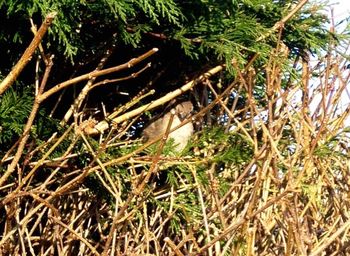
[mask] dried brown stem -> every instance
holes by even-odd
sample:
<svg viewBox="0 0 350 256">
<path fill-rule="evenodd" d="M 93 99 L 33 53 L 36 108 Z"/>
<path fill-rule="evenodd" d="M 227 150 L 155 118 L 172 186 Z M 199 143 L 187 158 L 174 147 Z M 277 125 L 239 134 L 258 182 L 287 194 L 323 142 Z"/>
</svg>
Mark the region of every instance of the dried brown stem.
<svg viewBox="0 0 350 256">
<path fill-rule="evenodd" d="M 21 138 L 18 147 L 17 151 L 12 161 L 8 167 L 6 172 L 1 176 L 0 181 L 0 188 L 7 179 L 13 172 L 21 157 L 27 141 L 29 137 L 30 130 L 32 126 L 37 113 L 39 108 L 40 103 L 38 99 L 44 90 L 53 64 L 52 59 L 50 59 L 50 61 L 47 66 L 45 70 L 44 76 L 41 83 L 38 94 L 35 98 L 31 113 L 30 114 L 26 124 Z"/>
<path fill-rule="evenodd" d="M 78 111 L 82 103 L 89 91 L 90 91 L 93 84 L 97 77 L 98 76 L 95 76 L 89 79 L 89 80 L 82 90 L 78 96 L 75 100 L 74 104 L 72 105 L 71 106 L 65 115 L 63 119 L 62 124 L 65 123 L 67 123 L 73 113 L 74 108 Z M 98 65 L 95 70 L 95 72 L 102 70 L 105 64 L 113 52 L 113 47 L 112 49 L 108 49 Z"/>
<path fill-rule="evenodd" d="M 89 80 L 95 77 L 97 77 L 120 71 L 126 69 L 128 69 L 134 66 L 145 59 L 149 58 L 151 56 L 159 50 L 156 48 L 152 48 L 154 49 L 150 50 L 144 54 L 136 58 L 132 59 L 126 63 L 113 67 L 102 70 L 96 71 L 96 70 L 91 72 L 87 74 L 82 75 L 67 81 L 61 83 L 55 86 L 41 95 L 38 100 L 41 102 L 45 100 L 57 92 L 67 87 L 77 83 L 85 80 Z"/>
<path fill-rule="evenodd" d="M 28 63 L 30 61 L 33 54 L 36 49 L 41 42 L 49 27 L 52 23 L 53 19 L 56 17 L 57 13 L 55 12 L 51 12 L 46 16 L 45 20 L 39 29 L 39 30 L 28 47 L 25 51 L 20 59 L 7 76 L 0 84 L 0 95 L 4 93 L 15 81 L 23 69 Z"/>
<path fill-rule="evenodd" d="M 219 65 L 202 75 L 198 78 L 191 81 L 187 83 L 180 88 L 174 91 L 169 93 L 161 98 L 151 103 L 144 106 L 138 108 L 122 115 L 111 120 L 114 125 L 122 122 L 138 115 L 142 113 L 147 110 L 151 110 L 168 102 L 175 98 L 194 87 L 198 83 L 219 72 L 223 69 L 223 65 Z M 96 134 L 101 133 L 108 129 L 109 125 L 107 121 L 102 121 L 96 125 L 95 128 L 90 130 L 88 134 Z"/>
</svg>

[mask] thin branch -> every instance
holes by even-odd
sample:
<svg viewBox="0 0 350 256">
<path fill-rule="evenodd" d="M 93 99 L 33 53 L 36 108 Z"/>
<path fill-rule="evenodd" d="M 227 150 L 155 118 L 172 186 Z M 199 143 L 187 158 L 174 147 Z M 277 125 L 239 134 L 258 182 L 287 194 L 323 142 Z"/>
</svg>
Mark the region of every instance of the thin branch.
<svg viewBox="0 0 350 256">
<path fill-rule="evenodd" d="M 97 87 L 108 84 L 109 83 L 115 83 L 128 80 L 133 79 L 137 77 L 143 72 L 150 67 L 151 67 L 151 63 L 148 63 L 147 65 L 142 68 L 138 71 L 133 73 L 132 74 L 121 78 L 111 79 L 106 79 L 100 82 L 93 84 L 90 89 L 91 90 Z"/>
<path fill-rule="evenodd" d="M 126 210 L 128 209 L 129 205 L 135 196 L 138 196 L 143 192 L 146 185 L 149 181 L 152 175 L 157 172 L 159 164 L 160 156 L 163 150 L 165 144 L 167 140 L 169 134 L 171 130 L 171 126 L 175 115 L 175 110 L 172 110 L 171 115 L 169 121 L 167 125 L 166 131 L 158 148 L 157 152 L 152 161 L 152 164 L 145 177 L 141 177 L 139 180 L 138 184 L 134 190 L 129 196 L 122 207 L 114 217 L 110 232 L 109 233 L 102 256 L 107 256 L 110 244 L 112 240 L 113 234 L 116 228 L 117 221 L 120 220 Z"/>
<path fill-rule="evenodd" d="M 17 78 L 23 69 L 28 63 L 30 61 L 33 54 L 35 50 L 39 45 L 42 40 L 43 37 L 46 33 L 49 27 L 52 23 L 57 14 L 57 12 L 50 12 L 46 17 L 44 22 L 28 47 L 20 59 L 7 76 L 0 84 L 0 95 L 4 93 L 14 82 Z"/>
<path fill-rule="evenodd" d="M 51 219 L 55 221 L 55 222 L 63 227 L 73 234 L 76 238 L 85 244 L 91 251 L 94 255 L 100 255 L 96 250 L 85 238 L 80 235 L 75 231 L 67 225 L 57 218 L 55 217 L 51 217 Z"/>
<path fill-rule="evenodd" d="M 82 90 L 79 95 L 66 113 L 61 123 L 67 123 L 73 113 L 74 109 L 78 111 L 81 105 L 91 88 L 97 77 L 95 76 L 90 79 Z M 95 70 L 95 71 L 99 71 L 102 70 L 105 64 L 109 58 L 112 54 L 115 47 L 115 44 L 113 43 L 110 49 L 106 50 L 106 51 L 103 57 L 100 61 Z M 115 41 L 115 34 L 113 37 Z"/>
<path fill-rule="evenodd" d="M 261 41 L 265 39 L 271 35 L 271 34 L 280 29 L 284 26 L 284 24 L 294 16 L 308 1 L 309 0 L 301 0 L 298 4 L 293 6 L 292 10 L 289 11 L 288 14 L 279 21 L 275 23 L 275 25 L 265 34 L 261 36 L 257 39 L 257 41 Z"/>
<path fill-rule="evenodd" d="M 158 51 L 158 49 L 157 48 L 153 48 L 144 54 L 136 58 L 132 59 L 126 63 L 117 66 L 102 70 L 98 71 L 93 71 L 87 74 L 82 75 L 67 81 L 61 83 L 55 86 L 46 92 L 42 94 L 39 98 L 39 102 L 41 102 L 45 100 L 57 92 L 69 86 L 85 80 L 87 80 L 104 75 L 105 75 L 116 72 L 133 67 L 134 66 L 145 59 L 148 58 Z"/>
<path fill-rule="evenodd" d="M 51 69 L 53 65 L 52 58 L 50 58 L 50 60 L 47 66 L 46 67 L 42 82 L 41 83 L 38 94 L 35 98 L 31 113 L 30 114 L 28 120 L 26 124 L 21 138 L 19 144 L 17 151 L 11 163 L 8 167 L 7 171 L 1 176 L 0 181 L 0 188 L 3 184 L 12 173 L 13 172 L 21 157 L 27 141 L 28 140 L 30 131 L 34 122 L 34 120 L 39 109 L 39 107 L 40 103 L 38 99 L 42 93 L 44 89 L 48 79 Z"/>
<path fill-rule="evenodd" d="M 207 72 L 198 78 L 191 81 L 187 83 L 180 88 L 167 94 L 166 95 L 151 103 L 138 108 L 113 119 L 111 120 L 114 125 L 122 122 L 138 115 L 142 113 L 147 110 L 150 110 L 162 105 L 167 102 L 168 102 L 194 87 L 198 83 L 219 72 L 223 69 L 222 64 L 211 69 Z M 94 129 L 89 130 L 89 134 L 97 134 L 103 132 L 109 128 L 109 123 L 106 121 L 102 121 L 96 125 Z"/>
</svg>

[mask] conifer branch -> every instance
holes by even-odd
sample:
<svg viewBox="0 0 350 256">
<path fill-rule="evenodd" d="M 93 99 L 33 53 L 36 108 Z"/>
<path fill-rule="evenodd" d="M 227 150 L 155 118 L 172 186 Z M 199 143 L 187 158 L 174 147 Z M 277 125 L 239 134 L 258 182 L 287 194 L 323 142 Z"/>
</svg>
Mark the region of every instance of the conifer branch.
<svg viewBox="0 0 350 256">
<path fill-rule="evenodd" d="M 258 42 L 263 40 L 270 36 L 271 34 L 280 29 L 283 28 L 284 24 L 294 16 L 308 1 L 309 0 L 301 0 L 297 5 L 293 6 L 292 10 L 284 17 L 279 21 L 275 23 L 273 27 L 265 34 L 261 36 L 257 39 Z"/>
</svg>

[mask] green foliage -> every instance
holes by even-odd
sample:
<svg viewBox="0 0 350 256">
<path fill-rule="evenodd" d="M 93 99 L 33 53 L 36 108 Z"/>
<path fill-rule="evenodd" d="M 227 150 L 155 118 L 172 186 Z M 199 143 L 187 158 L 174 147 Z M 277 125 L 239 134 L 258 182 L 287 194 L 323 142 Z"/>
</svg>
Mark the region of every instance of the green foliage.
<svg viewBox="0 0 350 256">
<path fill-rule="evenodd" d="M 215 127 L 209 128 L 203 130 L 200 137 L 198 142 L 198 146 L 200 150 L 204 150 L 214 155 L 213 161 L 219 163 L 224 163 L 231 164 L 233 163 L 238 164 L 242 164 L 247 162 L 252 157 L 253 153 L 253 148 L 243 136 L 237 133 L 226 133 L 223 127 Z"/>
<path fill-rule="evenodd" d="M 201 219 L 201 211 L 200 204 L 198 198 L 198 194 L 196 190 L 189 189 L 181 193 L 174 195 L 173 201 L 171 204 L 168 199 L 162 200 L 157 200 L 150 197 L 149 199 L 152 205 L 157 206 L 157 210 L 165 213 L 169 212 L 171 206 L 172 208 L 173 214 L 170 220 L 170 224 L 169 229 L 172 234 L 176 234 L 179 230 L 185 226 L 189 226 L 194 224 L 198 224 L 198 219 Z"/>
<path fill-rule="evenodd" d="M 30 89 L 26 88 L 21 90 L 16 90 L 9 88 L 4 94 L 0 96 L 0 145 L 12 142 L 15 137 L 21 135 L 25 124 L 30 113 L 33 102 L 33 97 Z"/>
<path fill-rule="evenodd" d="M 117 34 L 118 42 L 137 47 L 142 47 L 142 40 L 148 32 L 163 33 L 170 41 L 174 40 L 180 42 L 183 52 L 189 56 L 202 59 L 224 59 L 229 64 L 234 57 L 242 65 L 252 53 L 258 53 L 262 59 L 266 59 L 271 48 L 277 40 L 274 36 L 270 36 L 264 40 L 257 42 L 257 38 L 265 37 L 273 25 L 289 12 L 294 1 L 273 1 L 269 0 L 259 1 L 244 1 L 208 0 L 204 1 L 144 0 L 140 1 L 114 0 L 83 1 L 69 0 L 60 1 L 56 0 L 50 1 L 28 0 L 30 1 L 11 0 L 0 3 L 0 12 L 6 13 L 8 17 L 20 20 L 20 24 L 27 24 L 28 17 L 34 17 L 39 24 L 50 11 L 57 11 L 58 15 L 49 31 L 49 44 L 52 50 L 57 51 L 72 59 L 78 54 L 84 54 L 98 49 L 100 43 L 98 38 L 104 39 L 110 38 L 113 33 Z M 327 32 L 323 25 L 327 23 L 327 18 L 317 11 L 324 5 L 312 3 L 287 24 L 283 32 L 283 41 L 292 49 L 294 54 L 302 54 L 307 50 L 316 51 L 327 44 Z M 21 29 L 11 32 L 0 29 L 0 36 L 12 41 L 29 42 L 27 33 Z"/>
<path fill-rule="evenodd" d="M 247 163 L 247 161 L 249 161 L 253 155 L 253 147 L 245 140 L 243 136 L 241 136 L 238 134 L 232 134 L 230 135 L 227 143 L 228 147 L 223 152 L 216 155 L 215 157 L 215 161 L 220 162 L 229 163 L 233 163 L 238 164 L 238 165 Z"/>
<path fill-rule="evenodd" d="M 44 142 L 45 141 L 51 137 L 53 133 L 58 132 L 63 132 L 65 127 L 63 127 L 59 124 L 59 120 L 56 119 L 51 117 L 46 113 L 45 109 L 41 109 L 38 113 L 35 124 L 32 128 L 31 133 L 33 137 L 34 138 L 40 141 L 40 140 Z"/>
<path fill-rule="evenodd" d="M 179 250 L 204 246 L 207 235 L 213 237 L 232 225 L 238 225 L 232 237 L 241 251 L 247 252 L 247 237 L 238 233 L 241 226 L 244 231 L 259 219 L 257 230 L 266 223 L 265 213 L 269 223 L 273 223 L 270 209 L 278 209 L 290 199 L 288 194 L 279 200 L 278 196 L 284 187 L 283 175 L 298 173 L 303 167 L 303 162 L 292 159 L 298 140 L 294 138 L 298 132 L 286 126 L 285 122 L 268 123 L 274 130 L 270 135 L 276 142 L 284 161 L 279 162 L 274 148 L 260 137 L 254 118 L 261 111 L 259 107 L 266 105 L 266 67 L 269 59 L 281 67 L 281 77 L 285 68 L 293 69 L 296 73 L 282 79 L 283 89 L 288 86 L 287 80 L 291 77 L 294 86 L 300 70 L 291 67 L 290 59 L 312 52 L 323 51 L 329 40 L 328 33 L 323 26 L 328 20 L 317 11 L 321 6 L 310 4 L 286 23 L 282 31 L 281 40 L 292 50 L 289 59 L 276 57 L 273 50 L 278 42 L 278 31 L 271 31 L 272 27 L 291 10 L 296 1 L 250 0 L 229 1 L 225 0 L 143 0 L 139 1 L 121 0 L 53 0 L 47 1 L 25 0 L 0 1 L 0 20 L 9 24 L 15 20 L 20 28 L 13 30 L 4 25 L 0 27 L 0 56 L 9 61 L 0 64 L 0 74 L 8 71 L 34 36 L 29 32 L 28 19 L 33 18 L 35 23 L 39 25 L 47 13 L 55 10 L 59 13 L 43 42 L 46 53 L 58 53 L 65 64 L 61 66 L 59 61 L 55 62 L 49 81 L 49 86 L 64 78 L 57 74 L 61 69 L 73 77 L 86 71 L 72 68 L 66 62 L 71 60 L 94 65 L 109 45 L 116 43 L 121 51 L 108 60 L 106 66 L 125 61 L 152 47 L 160 47 L 156 64 L 149 69 L 153 74 L 134 80 L 142 90 L 148 82 L 151 86 L 159 77 L 163 91 L 157 91 L 156 98 L 173 89 L 169 84 L 179 85 L 182 81 L 179 74 L 196 75 L 209 65 L 226 62 L 231 74 L 223 74 L 226 80 L 221 83 L 228 86 L 232 81 L 234 59 L 241 68 L 256 53 L 259 57 L 252 68 L 258 75 L 251 85 L 254 92 L 243 91 L 248 87 L 242 84 L 233 89 L 227 103 L 225 98 L 212 109 L 200 114 L 216 120 L 223 120 L 220 125 L 227 127 L 212 127 L 208 121 L 208 127 L 194 135 L 191 142 L 183 152 L 175 152 L 173 139 L 165 143 L 158 160 L 152 157 L 158 154 L 160 141 L 141 152 L 135 150 L 141 146 L 122 134 L 129 132 L 123 128 L 134 125 L 132 118 L 102 134 L 94 135 L 83 140 L 78 126 L 87 115 L 78 109 L 72 132 L 55 149 L 44 162 L 37 162 L 58 139 L 46 142 L 55 132 L 61 133 L 67 127 L 60 127 L 59 122 L 49 117 L 41 105 L 27 143 L 31 149 L 25 148 L 17 167 L 22 169 L 21 176 L 10 174 L 14 184 L 21 184 L 20 178 L 30 173 L 31 177 L 18 192 L 13 185 L 4 188 L 3 193 L 9 193 L 9 198 L 16 198 L 30 215 L 29 208 L 46 202 L 38 213 L 44 221 L 52 211 L 45 210 L 49 205 L 57 210 L 64 224 L 74 219 L 75 230 L 87 230 L 103 234 L 104 238 L 97 242 L 88 240 L 99 251 L 105 244 L 109 228 L 116 224 L 117 237 L 128 237 L 130 247 L 137 247 L 145 241 L 148 247 L 152 247 L 154 235 L 161 240 L 160 247 L 164 237 L 173 238 L 176 245 L 187 243 Z M 0 99 L 0 140 L 1 152 L 21 134 L 33 104 L 33 90 L 8 89 Z M 322 162 L 322 158 L 332 157 L 335 164 L 328 167 L 340 172 L 347 151 L 340 148 L 341 135 L 319 143 L 310 159 Z M 229 132 L 222 103 L 231 108 L 233 97 L 239 97 L 237 110 L 245 108 L 244 112 L 234 112 L 237 123 L 242 122 L 237 132 Z M 317 174 L 315 167 L 305 181 L 304 193 L 314 198 L 319 190 L 309 185 Z M 120 105 L 126 102 L 134 103 L 131 82 L 125 89 L 128 99 L 112 99 Z M 216 95 L 205 92 L 198 86 L 192 90 L 198 103 L 200 97 L 207 96 L 210 102 Z M 244 103 L 254 97 L 262 100 L 258 108 L 250 108 Z M 28 194 L 33 193 L 42 199 L 32 203 L 22 194 L 22 188 Z M 258 142 L 254 146 L 244 135 L 247 131 Z M 293 201 L 297 202 L 298 186 L 292 185 Z M 47 232 L 41 232 L 47 242 L 56 239 L 44 234 L 51 234 L 49 226 Z M 209 233 L 204 229 L 203 212 L 207 215 Z M 159 67 L 168 66 L 164 76 L 158 77 Z M 107 228 L 96 225 L 103 214 L 109 216 L 101 218 Z M 83 215 L 68 207 L 78 205 Z M 266 150 L 266 154 L 259 154 L 253 148 Z M 224 221 L 219 220 L 218 210 L 222 210 Z M 214 88 L 220 94 L 225 86 L 218 86 Z M 34 78 L 31 73 L 22 75 L 29 80 Z M 288 212 L 284 211 L 277 219 L 281 221 Z M 303 212 L 297 203 L 294 212 Z M 109 112 L 114 106 L 103 104 Z M 59 102 L 66 107 L 71 105 L 63 100 Z M 272 234 L 276 231 L 272 225 L 268 231 Z M 228 239 L 220 243 L 229 247 Z M 285 204 L 282 209 L 288 209 L 291 205 Z M 254 244 L 248 244 L 253 248 L 259 248 Z M 30 219 L 28 223 L 39 223 Z M 122 243 L 115 243 L 120 249 Z M 320 204 L 321 200 L 311 199 Z M 90 70 L 90 65 L 82 67 Z M 69 196 L 75 200 L 68 202 Z M 242 218 L 241 222 L 231 223 Z M 248 213 L 244 219 L 242 213 Z M 117 75 L 125 76 L 127 72 Z"/>
<path fill-rule="evenodd" d="M 347 148 L 349 146 L 347 146 L 349 138 L 350 127 L 346 127 L 335 135 L 331 137 L 326 141 L 323 143 L 319 143 L 316 148 L 314 154 L 320 158 L 325 157 L 338 157 L 342 158 L 344 157 L 348 157 Z"/>
<path fill-rule="evenodd" d="M 175 3 L 167 0 L 119 1 L 112 0 L 100 1 L 81 1 L 71 0 L 57 1 L 59 0 L 48 1 L 28 0 L 30 1 L 10 0 L 0 4 L 1 11 L 6 13 L 9 17 L 16 17 L 22 21 L 23 25 L 28 23 L 27 19 L 30 17 L 40 17 L 39 22 L 41 22 L 48 13 L 53 11 L 57 11 L 58 15 L 54 21 L 54 23 L 49 32 L 50 37 L 49 44 L 67 57 L 72 59 L 75 55 L 83 53 L 85 48 L 89 45 L 89 49 L 98 47 L 98 41 L 96 45 L 90 41 L 98 39 L 98 35 L 105 40 L 106 34 L 117 33 L 120 40 L 127 44 L 131 44 L 136 48 L 141 38 L 140 33 L 149 30 L 149 24 L 142 25 L 146 21 L 156 25 L 165 24 L 179 25 L 181 14 Z M 24 41 L 24 33 L 15 30 L 12 36 L 12 41 Z M 131 29 L 132 33 L 127 31 Z"/>
<path fill-rule="evenodd" d="M 227 141 L 229 135 L 221 128 L 223 127 L 214 127 L 212 128 L 208 128 L 204 129 L 201 135 L 199 140 L 198 145 L 201 148 L 205 148 L 209 146 L 212 147 L 216 147 Z"/>
<path fill-rule="evenodd" d="M 187 149 L 188 151 L 188 147 L 185 148 L 183 152 L 180 152 L 176 150 L 176 146 L 173 138 L 169 138 L 165 143 L 162 150 L 161 154 L 165 156 L 176 156 L 186 152 Z M 161 142 L 156 142 L 148 147 L 145 151 L 148 155 L 153 155 L 157 154 Z"/>
<path fill-rule="evenodd" d="M 99 179 L 97 178 L 95 174 L 91 174 L 85 179 L 84 184 L 91 192 L 91 193 L 102 201 L 105 201 L 108 202 L 111 206 L 114 202 L 113 197 L 103 185 Z"/>
<path fill-rule="evenodd" d="M 194 56 L 198 56 L 203 55 L 210 59 L 214 56 L 225 60 L 229 69 L 233 58 L 240 64 L 244 64 L 253 53 L 259 53 L 260 59 L 266 61 L 271 50 L 275 44 L 277 39 L 273 33 L 267 37 L 269 30 L 290 11 L 292 4 L 296 1 L 229 1 L 221 0 L 209 1 L 182 1 L 181 8 L 186 18 L 182 28 L 175 33 L 175 38 L 180 41 L 185 52 Z M 292 49 L 293 53 L 299 55 L 304 53 L 304 51 L 317 51 L 327 45 L 327 31 L 323 25 L 328 23 L 327 17 L 317 11 L 325 6 L 312 3 L 288 23 L 283 31 L 283 36 L 282 41 Z"/>
<path fill-rule="evenodd" d="M 178 188 L 180 185 L 179 181 L 180 182 L 179 178 L 181 177 L 181 179 L 186 180 L 189 184 L 193 184 L 194 180 L 193 181 L 193 176 L 188 166 L 179 164 L 177 165 L 173 165 L 170 167 L 166 169 L 167 181 L 167 183 L 176 188 Z"/>
</svg>

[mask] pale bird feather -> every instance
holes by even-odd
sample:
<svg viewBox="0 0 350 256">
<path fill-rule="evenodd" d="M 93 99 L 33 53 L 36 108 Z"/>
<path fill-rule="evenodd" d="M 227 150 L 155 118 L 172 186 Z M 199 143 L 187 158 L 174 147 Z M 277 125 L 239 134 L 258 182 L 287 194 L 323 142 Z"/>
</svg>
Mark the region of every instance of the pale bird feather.
<svg viewBox="0 0 350 256">
<path fill-rule="evenodd" d="M 182 151 L 186 146 L 190 138 L 194 131 L 194 128 L 192 122 L 190 122 L 175 130 L 168 135 L 168 141 L 171 137 L 174 141 L 176 151 Z M 146 139 L 151 140 L 160 135 L 165 133 L 169 123 L 171 116 L 171 112 L 169 111 L 163 116 L 159 118 L 147 126 L 143 131 L 143 135 Z M 176 127 L 182 123 L 182 120 L 189 116 L 193 110 L 193 106 L 190 101 L 186 101 L 178 104 L 173 108 L 175 110 L 175 114 L 172 121 L 170 129 L 172 129 Z"/>
</svg>

